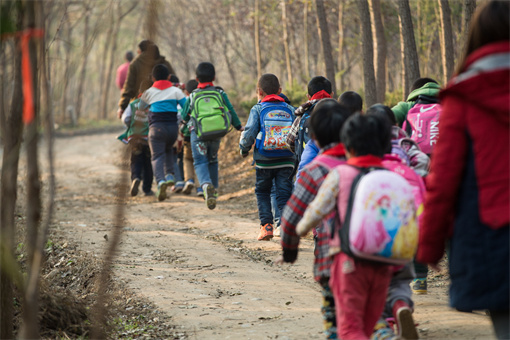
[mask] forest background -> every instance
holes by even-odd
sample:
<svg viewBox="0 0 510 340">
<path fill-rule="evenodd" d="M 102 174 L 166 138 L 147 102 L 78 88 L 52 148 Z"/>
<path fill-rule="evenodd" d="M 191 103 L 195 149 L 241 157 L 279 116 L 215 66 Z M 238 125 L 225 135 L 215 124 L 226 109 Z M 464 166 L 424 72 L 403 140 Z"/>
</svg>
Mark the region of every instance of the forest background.
<svg viewBox="0 0 510 340">
<path fill-rule="evenodd" d="M 194 69 L 199 62 L 210 61 L 217 67 L 217 83 L 225 88 L 237 107 L 249 108 L 255 100 L 256 79 L 263 73 L 274 73 L 280 78 L 284 92 L 298 105 L 305 100 L 307 82 L 315 75 L 324 75 L 335 82 L 336 96 L 346 90 L 354 90 L 366 96 L 367 106 L 379 101 L 390 105 L 405 99 L 410 83 L 421 75 L 436 79 L 444 85 L 462 49 L 467 25 L 476 4 L 476 0 L 414 0 L 410 1 L 382 0 L 359 1 L 347 0 L 314 1 L 310 0 L 186 0 L 156 1 L 154 10 L 150 1 L 49 0 L 44 2 L 45 47 L 53 110 L 57 124 L 76 124 L 79 120 L 94 121 L 114 118 L 120 91 L 115 86 L 115 69 L 123 63 L 126 50 L 136 51 L 138 43 L 147 37 L 146 13 L 153 13 L 151 25 L 157 26 L 157 33 L 153 38 L 175 69 L 182 83 L 194 77 Z M 17 40 L 3 37 L 2 42 L 1 91 L 3 110 L 8 110 L 14 90 L 13 86 Z M 1 8 L 2 32 L 15 31 L 17 2 L 3 0 Z"/>
<path fill-rule="evenodd" d="M 335 96 L 346 90 L 354 90 L 363 95 L 366 107 L 380 101 L 390 106 L 407 97 L 410 84 L 421 76 L 436 78 L 443 86 L 454 72 L 454 66 L 462 51 L 469 21 L 477 4 L 476 0 L 175 0 L 44 0 L 0 0 L 0 112 L 1 141 L 3 148 L 1 182 L 0 295 L 1 311 L 0 338 L 12 338 L 14 303 L 23 305 L 22 324 L 18 336 L 22 338 L 39 338 L 37 309 L 40 277 L 54 206 L 55 188 L 53 143 L 55 131 L 69 126 L 112 124 L 119 126 L 116 115 L 119 90 L 114 86 L 115 71 L 127 50 L 136 51 L 137 43 L 146 38 L 154 40 L 175 69 L 182 83 L 194 77 L 194 69 L 199 62 L 210 61 L 216 65 L 218 84 L 224 87 L 241 116 L 256 102 L 255 89 L 257 78 L 264 73 L 274 73 L 279 77 L 284 91 L 297 106 L 306 100 L 306 84 L 314 75 L 323 75 L 333 81 Z M 99 284 L 106 285 L 121 226 L 128 179 L 125 174 L 119 180 L 113 239 L 109 244 Z M 26 152 L 26 204 L 22 215 L 17 214 L 18 168 L 21 151 Z M 20 218 L 24 221 L 26 239 L 21 271 L 15 256 L 15 229 Z M 43 132 L 45 137 L 49 170 L 42 183 L 40 176 L 38 138 Z M 100 295 L 96 303 L 97 326 L 106 323 Z M 44 183 L 45 201 L 40 199 Z M 21 301 L 13 297 L 15 293 L 22 296 Z M 107 289 L 98 287 L 100 294 Z"/>
</svg>

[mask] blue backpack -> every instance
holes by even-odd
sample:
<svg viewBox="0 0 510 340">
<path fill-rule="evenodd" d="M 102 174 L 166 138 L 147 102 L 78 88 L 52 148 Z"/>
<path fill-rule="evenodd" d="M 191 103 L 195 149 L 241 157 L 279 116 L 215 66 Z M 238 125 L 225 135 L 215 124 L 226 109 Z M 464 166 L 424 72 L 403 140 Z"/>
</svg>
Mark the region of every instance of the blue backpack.
<svg viewBox="0 0 510 340">
<path fill-rule="evenodd" d="M 299 165 L 299 163 L 306 144 L 311 138 L 309 132 L 309 119 L 312 111 L 317 102 L 316 102 L 303 114 L 301 119 L 297 138 L 296 139 L 295 149 L 296 153 L 296 160 Z"/>
<path fill-rule="evenodd" d="M 257 137 L 255 145 L 261 155 L 272 158 L 291 157 L 294 155 L 288 148 L 285 142 L 285 139 L 292 125 L 294 118 L 292 110 L 284 102 L 263 102 L 259 104 L 263 107 L 260 113 L 260 131 Z"/>
</svg>

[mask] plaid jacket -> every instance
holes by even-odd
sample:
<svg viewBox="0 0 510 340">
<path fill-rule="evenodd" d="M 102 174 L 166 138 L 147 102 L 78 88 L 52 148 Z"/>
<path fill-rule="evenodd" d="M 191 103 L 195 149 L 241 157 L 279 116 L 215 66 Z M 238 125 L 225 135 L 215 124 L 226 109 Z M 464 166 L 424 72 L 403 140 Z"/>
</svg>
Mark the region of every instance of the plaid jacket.
<svg viewBox="0 0 510 340">
<path fill-rule="evenodd" d="M 310 100 L 306 102 L 297 108 L 294 113 L 296 117 L 290 129 L 288 134 L 287 134 L 285 142 L 291 151 L 295 153 L 296 149 L 296 139 L 298 138 L 301 122 L 302 116 L 319 100 L 315 99 L 314 100 Z"/>
<path fill-rule="evenodd" d="M 281 219 L 281 243 L 285 262 L 294 262 L 297 258 L 300 237 L 296 233 L 296 226 L 302 218 L 308 205 L 315 197 L 322 183 L 329 173 L 329 168 L 314 160 L 304 168 L 296 184 L 292 194 L 283 211 Z M 328 229 L 334 221 L 335 215 L 331 219 L 323 220 L 316 228 L 314 257 L 314 279 L 319 282 L 322 279 L 329 278 L 332 260 L 328 255 L 329 250 Z M 338 158 L 339 164 L 346 158 Z"/>
</svg>

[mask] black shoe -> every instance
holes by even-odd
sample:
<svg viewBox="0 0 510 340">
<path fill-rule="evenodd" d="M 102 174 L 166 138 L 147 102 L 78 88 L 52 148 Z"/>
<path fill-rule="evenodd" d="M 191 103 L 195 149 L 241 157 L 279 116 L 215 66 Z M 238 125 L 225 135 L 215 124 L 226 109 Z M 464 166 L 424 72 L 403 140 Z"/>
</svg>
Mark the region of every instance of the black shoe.
<svg viewBox="0 0 510 340">
<path fill-rule="evenodd" d="M 152 190 L 148 192 L 144 192 L 144 195 L 147 196 L 154 196 L 154 192 Z"/>
<path fill-rule="evenodd" d="M 130 191 L 131 196 L 135 196 L 137 195 L 139 190 L 139 186 L 141 181 L 139 178 L 135 178 L 132 182 L 131 186 Z"/>
</svg>

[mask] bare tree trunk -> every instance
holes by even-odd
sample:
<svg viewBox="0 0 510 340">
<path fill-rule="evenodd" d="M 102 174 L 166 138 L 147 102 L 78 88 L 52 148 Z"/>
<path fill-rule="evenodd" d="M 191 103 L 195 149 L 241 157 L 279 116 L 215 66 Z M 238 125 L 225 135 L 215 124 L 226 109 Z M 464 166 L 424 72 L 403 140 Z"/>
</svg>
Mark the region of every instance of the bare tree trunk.
<svg viewBox="0 0 510 340">
<path fill-rule="evenodd" d="M 310 77 L 309 52 L 309 48 L 308 43 L 309 43 L 308 30 L 308 8 L 309 4 L 308 0 L 304 0 L 303 20 L 304 32 L 304 56 L 305 72 L 304 74 L 307 81 Z"/>
<path fill-rule="evenodd" d="M 403 49 L 405 56 L 404 60 L 405 64 L 405 71 L 408 82 L 413 82 L 420 77 L 419 61 L 417 53 L 412 20 L 409 3 L 409 0 L 398 0 L 398 5 L 399 17 L 401 21 L 402 33 L 404 45 Z M 404 88 L 404 92 L 406 99 L 408 94 L 409 88 Z"/>
<path fill-rule="evenodd" d="M 407 56 L 405 52 L 404 34 L 403 31 L 404 29 L 402 25 L 402 21 L 400 17 L 399 18 L 399 31 L 400 39 L 401 61 L 401 71 L 402 69 L 401 76 L 402 74 L 401 82 L 403 90 L 402 95 L 402 100 L 406 102 L 408 94 L 408 90 L 410 86 L 409 75 L 407 71 L 406 70 L 406 63 Z"/>
<path fill-rule="evenodd" d="M 375 69 L 376 80 L 377 102 L 381 103 L 385 103 L 386 85 L 386 71 L 387 49 L 385 34 L 381 16 L 380 0 L 370 0 L 370 10 L 372 29 L 372 33 L 375 46 L 374 47 L 374 55 L 375 59 L 374 63 Z"/>
<path fill-rule="evenodd" d="M 68 122 L 67 113 L 67 109 L 68 87 L 70 75 L 69 76 L 70 71 L 71 55 L 71 41 L 72 29 L 71 24 L 69 21 L 69 16 L 66 11 L 67 20 L 65 20 L 67 28 L 66 29 L 66 35 L 64 43 L 65 49 L 64 47 L 65 53 L 65 60 L 64 73 L 62 81 L 63 83 L 63 87 L 61 93 L 62 96 L 61 101 L 61 113 L 64 122 Z M 69 117 L 69 122 L 73 125 L 75 124 L 73 117 Z"/>
<path fill-rule="evenodd" d="M 463 24 L 461 32 L 461 36 L 465 38 L 463 40 L 465 41 L 467 36 L 467 32 L 469 31 L 469 27 L 472 15 L 473 15 L 476 9 L 476 0 L 464 0 L 463 7 Z"/>
<path fill-rule="evenodd" d="M 108 115 L 108 105 L 109 93 L 111 86 L 112 79 L 112 74 L 114 66 L 114 62 L 117 49 L 118 34 L 120 27 L 121 17 L 118 17 L 113 29 L 112 36 L 113 43 L 112 41 L 109 57 L 109 62 L 106 68 L 106 73 L 103 85 L 102 97 L 101 102 L 101 107 L 102 119 L 107 119 Z M 118 6 L 116 12 L 120 11 L 120 3 L 117 3 Z"/>
<path fill-rule="evenodd" d="M 89 33 L 90 27 L 89 23 L 90 11 L 89 4 L 84 2 L 85 10 L 83 41 L 82 59 L 80 75 L 78 80 L 78 84 L 76 105 L 76 119 L 79 120 L 81 116 L 81 109 L 83 98 L 84 93 L 83 88 L 84 88 L 88 59 L 89 54 L 92 42 L 93 41 L 89 42 Z"/>
<path fill-rule="evenodd" d="M 282 0 L 281 2 L 282 10 L 282 15 L 283 35 L 283 39 L 285 54 L 286 65 L 287 71 L 287 78 L 288 86 L 292 85 L 293 78 L 292 71 L 290 56 L 289 41 L 288 37 L 287 22 L 286 4 L 286 0 Z"/>
<path fill-rule="evenodd" d="M 259 80 L 262 75 L 261 59 L 260 40 L 260 29 L 259 24 L 260 26 L 260 21 L 259 17 L 260 15 L 259 0 L 255 0 L 255 20 L 254 33 L 255 45 L 255 49 L 257 68 L 257 80 L 258 78 Z"/>
<path fill-rule="evenodd" d="M 37 47 L 33 37 L 29 42 L 30 64 L 32 84 L 34 119 L 30 122 L 26 122 L 27 126 L 26 143 L 27 167 L 27 235 L 28 283 L 22 305 L 22 323 L 19 335 L 20 339 L 34 339 L 39 338 L 39 330 L 38 313 L 39 309 L 38 298 L 38 274 L 37 270 L 34 266 L 37 254 L 37 244 L 41 214 L 41 207 L 40 186 L 38 162 L 38 115 L 39 107 L 37 81 Z M 23 3 L 26 9 L 25 28 L 36 28 L 36 13 L 34 1 L 27 0 Z M 24 102 L 28 99 L 24 97 Z M 25 87 L 30 85 L 24 84 Z"/>
<path fill-rule="evenodd" d="M 13 304 L 13 283 L 10 277 L 8 276 L 6 263 L 8 258 L 14 258 L 14 240 L 15 218 L 15 209 L 17 197 L 17 190 L 18 168 L 23 129 L 22 120 L 22 107 L 20 104 L 23 100 L 22 94 L 21 71 L 21 53 L 18 47 L 14 50 L 13 67 L 13 92 L 9 114 L 2 110 L 1 114 L 5 123 L 1 125 L 3 138 L 4 150 L 2 162 L 1 180 L 0 239 L 0 308 L 1 312 L 0 325 L 0 339 L 13 339 L 13 333 L 14 307 Z M 23 11 L 23 7 L 19 5 L 17 16 L 17 22 L 16 26 L 18 30 L 22 30 Z M 19 43 L 18 38 L 15 43 Z"/>
<path fill-rule="evenodd" d="M 343 59 L 344 41 L 344 0 L 339 0 L 338 17 L 338 33 L 339 37 L 338 52 L 338 62 L 337 60 L 338 67 L 339 72 L 340 70 L 339 89 L 340 91 L 344 91 L 345 86 L 344 81 L 344 66 L 345 64 Z"/>
<path fill-rule="evenodd" d="M 100 73 L 100 80 L 98 88 L 100 89 L 100 93 L 97 95 L 101 99 L 98 103 L 97 114 L 98 114 L 97 118 L 98 120 L 102 119 L 104 115 L 102 111 L 103 103 L 102 104 L 102 94 L 104 91 L 106 84 L 105 85 L 106 70 L 108 50 L 111 44 L 112 38 L 113 40 L 114 17 L 113 13 L 112 8 L 113 3 L 110 3 L 109 10 L 109 15 L 106 20 L 110 21 L 107 32 L 104 46 L 103 51 L 101 55 L 104 56 L 101 60 Z"/>
<path fill-rule="evenodd" d="M 454 65 L 453 35 L 452 31 L 451 18 L 451 13 L 449 5 L 448 0 L 438 0 L 440 12 L 440 16 L 441 26 L 442 32 L 441 33 L 443 37 L 442 42 L 441 49 L 443 72 L 443 84 L 446 84 L 453 73 Z"/>
<path fill-rule="evenodd" d="M 366 107 L 369 107 L 377 102 L 377 94 L 375 76 L 374 68 L 373 47 L 371 28 L 369 8 L 368 0 L 357 0 L 356 3 L 358 7 L 360 18 L 362 35 L 363 67 L 365 98 Z"/>
<path fill-rule="evenodd" d="M 106 73 L 104 85 L 104 89 L 102 95 L 102 109 L 103 119 L 107 119 L 108 115 L 108 108 L 109 92 L 112 86 L 112 75 L 114 67 L 115 56 L 117 51 L 118 39 L 118 35 L 123 18 L 138 6 L 136 1 L 125 13 L 121 14 L 121 4 L 122 3 L 118 2 L 116 11 L 118 17 L 113 30 L 113 41 L 110 52 L 109 59 L 109 63 L 106 69 Z"/>
<path fill-rule="evenodd" d="M 335 72 L 333 59 L 332 48 L 331 44 L 329 31 L 327 18 L 324 4 L 324 0 L 316 0 L 317 16 L 318 21 L 321 34 L 321 38 L 323 49 L 324 60 L 326 68 L 326 74 L 327 78 L 331 81 L 332 87 L 332 94 L 334 98 L 336 95 L 336 89 Z"/>
</svg>

